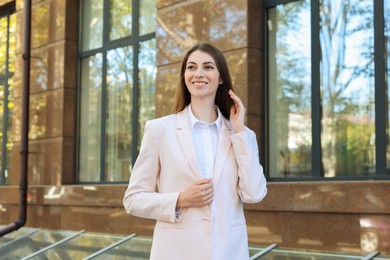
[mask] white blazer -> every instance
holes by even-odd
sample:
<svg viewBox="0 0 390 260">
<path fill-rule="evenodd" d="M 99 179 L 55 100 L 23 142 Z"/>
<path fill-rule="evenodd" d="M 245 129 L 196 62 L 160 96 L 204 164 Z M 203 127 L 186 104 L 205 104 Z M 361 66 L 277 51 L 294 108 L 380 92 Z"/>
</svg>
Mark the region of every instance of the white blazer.
<svg viewBox="0 0 390 260">
<path fill-rule="evenodd" d="M 212 260 L 227 259 L 238 260 L 249 259 L 247 233 L 243 207 L 243 203 L 257 203 L 265 197 L 267 190 L 263 169 L 259 162 L 258 148 L 255 133 L 247 128 L 242 132 L 235 134 L 228 120 L 223 119 L 219 134 L 213 183 L 214 187 L 214 196 L 212 204 L 203 207 L 185 208 L 177 217 L 175 209 L 179 193 L 185 190 L 197 180 L 202 178 L 193 144 L 191 129 L 189 121 L 188 108 L 176 114 L 149 121 L 146 124 L 139 155 L 132 171 L 128 187 L 124 195 L 123 203 L 127 213 L 140 217 L 153 219 L 157 220 L 154 232 L 151 253 L 151 259 L 175 260 L 177 259 Z"/>
</svg>

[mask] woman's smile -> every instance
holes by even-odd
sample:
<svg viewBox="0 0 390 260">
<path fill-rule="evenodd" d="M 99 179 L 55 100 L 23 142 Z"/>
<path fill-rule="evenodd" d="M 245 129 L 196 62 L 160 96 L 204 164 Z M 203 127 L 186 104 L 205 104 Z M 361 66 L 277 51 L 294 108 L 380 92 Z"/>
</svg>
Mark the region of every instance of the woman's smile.
<svg viewBox="0 0 390 260">
<path fill-rule="evenodd" d="M 187 88 L 191 95 L 191 99 L 196 98 L 210 98 L 214 100 L 218 87 L 221 81 L 219 72 L 213 57 L 207 53 L 200 51 L 195 51 L 189 56 L 186 67 L 185 75 L 185 80 Z"/>
</svg>

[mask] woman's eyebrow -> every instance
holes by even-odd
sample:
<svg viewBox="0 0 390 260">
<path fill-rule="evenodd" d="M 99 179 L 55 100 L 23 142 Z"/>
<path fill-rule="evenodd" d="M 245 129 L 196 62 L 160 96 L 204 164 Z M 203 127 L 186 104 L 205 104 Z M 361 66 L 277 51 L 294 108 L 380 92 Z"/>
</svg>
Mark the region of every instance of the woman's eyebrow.
<svg viewBox="0 0 390 260">
<path fill-rule="evenodd" d="M 211 61 L 207 61 L 203 63 L 203 65 L 210 64 L 215 65 L 215 63 Z M 196 62 L 190 61 L 189 62 L 188 60 L 187 65 L 190 64 L 196 64 Z"/>
</svg>

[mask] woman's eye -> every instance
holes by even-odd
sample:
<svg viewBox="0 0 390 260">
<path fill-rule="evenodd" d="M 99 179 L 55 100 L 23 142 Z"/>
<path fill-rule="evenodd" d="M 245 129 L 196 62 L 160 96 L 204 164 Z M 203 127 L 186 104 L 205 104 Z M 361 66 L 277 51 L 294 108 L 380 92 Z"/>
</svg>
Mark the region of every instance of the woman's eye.
<svg viewBox="0 0 390 260">
<path fill-rule="evenodd" d="M 196 67 L 192 65 L 188 65 L 190 66 L 187 66 L 187 70 L 194 70 L 195 68 Z"/>
<path fill-rule="evenodd" d="M 212 66 L 206 66 L 205 69 L 207 70 L 211 70 L 215 68 Z"/>
</svg>

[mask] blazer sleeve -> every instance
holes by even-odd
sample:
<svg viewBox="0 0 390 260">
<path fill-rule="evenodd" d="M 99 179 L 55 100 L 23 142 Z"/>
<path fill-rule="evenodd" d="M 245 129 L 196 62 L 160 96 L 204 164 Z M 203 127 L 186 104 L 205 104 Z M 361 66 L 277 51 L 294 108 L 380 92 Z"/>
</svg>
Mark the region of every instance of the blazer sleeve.
<svg viewBox="0 0 390 260">
<path fill-rule="evenodd" d="M 238 193 L 244 203 L 256 203 L 260 201 L 265 197 L 267 192 L 266 181 L 262 167 L 259 161 L 259 155 L 257 142 L 255 133 L 247 127 L 246 130 L 235 134 L 231 135 L 231 139 L 235 156 L 238 166 L 238 173 L 239 177 L 238 188 Z"/>
<path fill-rule="evenodd" d="M 178 192 L 170 193 L 160 193 L 156 192 L 157 181 L 159 177 L 160 169 L 158 142 L 155 128 L 154 130 L 153 121 L 148 121 L 145 125 L 144 134 L 138 157 L 132 170 L 128 187 L 124 194 L 123 203 L 124 207 L 128 214 L 140 217 L 159 220 L 159 221 L 176 222 L 180 220 L 178 214 L 176 211 L 176 205 L 179 194 Z"/>
</svg>

